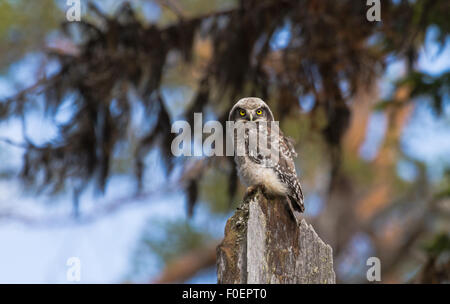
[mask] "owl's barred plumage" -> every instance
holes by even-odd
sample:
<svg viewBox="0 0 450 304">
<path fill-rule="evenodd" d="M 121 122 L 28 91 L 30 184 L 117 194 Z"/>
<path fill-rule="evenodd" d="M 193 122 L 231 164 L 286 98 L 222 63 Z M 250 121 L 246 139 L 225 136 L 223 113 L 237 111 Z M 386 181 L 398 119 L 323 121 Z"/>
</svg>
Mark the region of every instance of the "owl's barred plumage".
<svg viewBox="0 0 450 304">
<path fill-rule="evenodd" d="M 258 127 L 258 129 L 245 130 L 244 137 L 245 151 L 245 155 L 235 155 L 235 160 L 239 177 L 244 184 L 248 187 L 259 185 L 263 185 L 266 190 L 271 194 L 288 197 L 292 203 L 292 207 L 301 212 L 304 212 L 303 195 L 301 186 L 296 173 L 294 159 L 297 155 L 293 143 L 292 139 L 284 136 L 277 124 L 274 125 L 269 122 L 274 122 L 273 114 L 267 104 L 259 98 L 253 97 L 248 97 L 239 100 L 232 108 L 229 115 L 229 121 L 249 123 L 254 122 Z M 249 148 L 249 139 L 254 136 L 260 138 L 265 135 L 268 139 L 267 142 L 278 143 L 278 148 L 275 152 L 270 149 L 270 143 L 266 148 L 266 145 L 259 146 L 256 152 Z M 266 128 L 260 128 L 263 124 L 267 124 Z M 234 134 L 235 143 L 237 141 L 236 134 Z"/>
</svg>

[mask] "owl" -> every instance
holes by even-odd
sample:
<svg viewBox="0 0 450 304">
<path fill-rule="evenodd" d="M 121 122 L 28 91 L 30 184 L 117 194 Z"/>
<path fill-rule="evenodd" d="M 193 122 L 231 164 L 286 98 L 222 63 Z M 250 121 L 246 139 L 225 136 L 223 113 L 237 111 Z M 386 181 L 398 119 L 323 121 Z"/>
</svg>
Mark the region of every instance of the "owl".
<svg viewBox="0 0 450 304">
<path fill-rule="evenodd" d="M 250 195 L 260 186 L 264 193 L 269 196 L 278 196 L 287 197 L 291 209 L 300 212 L 304 212 L 303 195 L 301 187 L 296 172 L 293 158 L 298 156 L 294 149 L 292 140 L 284 136 L 277 124 L 269 123 L 274 121 L 273 113 L 265 102 L 259 98 L 253 97 L 248 97 L 239 100 L 230 111 L 228 120 L 235 123 L 248 124 L 264 125 L 268 127 L 246 130 L 242 133 L 244 138 L 241 141 L 245 147 L 243 155 L 234 154 L 234 158 L 237 168 L 238 175 L 242 183 L 247 187 L 246 196 Z M 256 137 L 261 138 L 265 136 L 269 138 L 266 142 L 278 144 L 278 148 L 275 152 L 262 151 L 260 146 L 256 149 L 249 149 L 249 143 L 251 139 Z M 238 141 L 239 132 L 233 132 L 234 142 Z M 273 155 L 273 153 L 278 153 L 278 155 Z"/>
</svg>

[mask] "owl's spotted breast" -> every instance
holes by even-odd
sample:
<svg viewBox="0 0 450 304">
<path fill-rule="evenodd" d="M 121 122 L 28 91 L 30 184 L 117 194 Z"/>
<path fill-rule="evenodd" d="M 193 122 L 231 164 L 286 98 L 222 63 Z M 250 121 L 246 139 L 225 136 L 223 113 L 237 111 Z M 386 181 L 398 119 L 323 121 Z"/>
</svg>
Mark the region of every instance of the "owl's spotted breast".
<svg viewBox="0 0 450 304">
<path fill-rule="evenodd" d="M 265 167 L 253 161 L 247 156 L 236 156 L 235 159 L 238 170 L 238 175 L 243 184 L 247 187 L 260 184 L 265 186 L 268 192 L 275 195 L 284 195 L 289 193 L 288 187 L 281 181 L 278 175 L 274 169 L 270 167 Z"/>
</svg>

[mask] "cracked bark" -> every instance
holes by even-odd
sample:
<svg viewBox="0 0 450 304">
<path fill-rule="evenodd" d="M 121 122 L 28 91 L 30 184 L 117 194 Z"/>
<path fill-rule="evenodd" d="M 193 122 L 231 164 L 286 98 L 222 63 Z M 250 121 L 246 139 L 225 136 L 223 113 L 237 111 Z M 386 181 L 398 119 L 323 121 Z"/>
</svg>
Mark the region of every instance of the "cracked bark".
<svg viewBox="0 0 450 304">
<path fill-rule="evenodd" d="M 322 284 L 335 283 L 335 274 L 333 268 L 332 248 L 321 240 L 312 227 L 303 219 L 294 219 L 286 202 L 282 199 L 267 200 L 259 190 L 239 207 L 231 218 L 227 221 L 224 240 L 217 248 L 217 265 L 218 283 L 292 283 L 296 284 L 309 283 L 317 283 Z"/>
</svg>

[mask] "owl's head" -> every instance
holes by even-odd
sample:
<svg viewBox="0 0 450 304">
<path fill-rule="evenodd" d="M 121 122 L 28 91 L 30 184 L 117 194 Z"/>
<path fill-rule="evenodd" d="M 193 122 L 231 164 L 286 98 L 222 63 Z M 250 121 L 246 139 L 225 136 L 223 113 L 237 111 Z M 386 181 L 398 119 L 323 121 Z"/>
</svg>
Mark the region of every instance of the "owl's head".
<svg viewBox="0 0 450 304">
<path fill-rule="evenodd" d="M 238 121 L 274 121 L 274 117 L 272 112 L 266 103 L 262 99 L 255 97 L 247 97 L 239 100 L 233 107 L 230 111 L 228 120 L 237 122 Z"/>
</svg>

